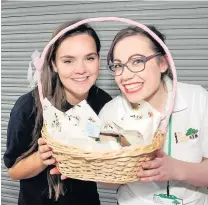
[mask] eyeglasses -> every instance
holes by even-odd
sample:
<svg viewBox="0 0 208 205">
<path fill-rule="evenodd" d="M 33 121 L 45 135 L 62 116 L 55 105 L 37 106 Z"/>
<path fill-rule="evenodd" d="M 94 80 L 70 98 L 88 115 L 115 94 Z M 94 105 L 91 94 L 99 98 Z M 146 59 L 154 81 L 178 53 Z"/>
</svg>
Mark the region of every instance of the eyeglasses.
<svg viewBox="0 0 208 205">
<path fill-rule="evenodd" d="M 142 72 L 145 68 L 145 66 L 146 62 L 155 57 L 161 55 L 160 51 L 159 53 L 158 53 L 148 56 L 147 57 L 139 54 L 136 54 L 132 56 L 130 56 L 127 62 L 123 64 L 124 63 L 118 62 L 114 62 L 107 65 L 107 67 L 110 72 L 113 76 L 118 76 L 122 75 L 125 65 L 131 72 L 135 73 Z"/>
</svg>

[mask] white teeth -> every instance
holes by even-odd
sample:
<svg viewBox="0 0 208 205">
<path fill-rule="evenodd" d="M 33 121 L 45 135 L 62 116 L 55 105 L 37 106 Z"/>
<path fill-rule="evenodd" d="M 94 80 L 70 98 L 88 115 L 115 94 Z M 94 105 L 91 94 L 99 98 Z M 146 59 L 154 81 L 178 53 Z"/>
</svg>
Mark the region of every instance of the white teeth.
<svg viewBox="0 0 208 205">
<path fill-rule="evenodd" d="M 142 86 L 144 84 L 142 83 L 136 83 L 138 84 L 124 85 L 124 87 L 128 90 L 135 90 Z"/>
<path fill-rule="evenodd" d="M 87 78 L 86 76 L 85 78 L 81 78 L 73 79 L 75 81 L 81 82 L 86 80 Z"/>
</svg>

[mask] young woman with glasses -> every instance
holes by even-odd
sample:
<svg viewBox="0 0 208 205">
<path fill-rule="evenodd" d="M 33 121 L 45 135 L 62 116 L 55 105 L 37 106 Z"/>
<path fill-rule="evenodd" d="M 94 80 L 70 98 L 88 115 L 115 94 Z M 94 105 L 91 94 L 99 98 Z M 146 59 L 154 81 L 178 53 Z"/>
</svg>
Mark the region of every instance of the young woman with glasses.
<svg viewBox="0 0 208 205">
<path fill-rule="evenodd" d="M 208 186 L 208 107 L 208 93 L 205 89 L 198 85 L 185 84 L 178 82 L 175 103 L 167 136 L 165 141 L 164 150 L 158 151 L 155 159 L 143 164 L 143 170 L 137 174 L 140 179 L 136 182 L 119 186 L 118 193 L 118 203 L 121 205 L 138 205 L 161 204 L 177 204 L 204 205 L 208 204 L 208 193 L 205 187 Z M 108 54 L 108 68 L 110 72 L 114 77 L 116 82 L 122 93 L 104 106 L 99 115 L 100 119 L 106 122 L 111 122 L 122 118 L 127 113 L 138 108 L 139 102 L 143 100 L 147 102 L 162 114 L 168 107 L 172 90 L 172 76 L 170 71 L 167 57 L 161 45 L 154 40 L 148 33 L 139 28 L 130 27 L 120 31 L 115 37 Z M 165 38 L 155 27 L 149 27 L 163 42 Z M 171 153 L 169 156 L 165 153 Z"/>
</svg>

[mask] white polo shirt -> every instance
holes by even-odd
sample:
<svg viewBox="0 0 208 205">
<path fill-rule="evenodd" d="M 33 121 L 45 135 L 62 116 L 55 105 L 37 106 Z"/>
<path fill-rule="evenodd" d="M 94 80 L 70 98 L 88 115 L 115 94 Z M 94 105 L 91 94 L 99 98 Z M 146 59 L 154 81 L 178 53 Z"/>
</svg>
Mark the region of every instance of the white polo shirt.
<svg viewBox="0 0 208 205">
<path fill-rule="evenodd" d="M 172 157 L 176 159 L 188 162 L 194 162 L 198 163 L 202 161 L 203 157 L 208 158 L 208 93 L 205 89 L 198 85 L 187 84 L 178 82 L 177 87 L 176 98 L 172 118 Z M 148 205 L 153 204 L 153 194 L 166 194 L 166 190 L 167 182 L 147 182 L 149 183 L 139 182 L 130 183 L 119 187 L 117 198 L 120 205 Z M 206 188 L 201 188 L 188 184 L 176 181 L 170 181 L 170 194 L 182 199 L 184 204 L 193 205 L 208 205 L 208 192 Z M 131 106 L 124 96 L 118 96 L 106 104 L 101 111 L 99 115 L 100 119 L 104 121 L 109 122 L 123 117 L 125 113 L 131 111 Z M 172 82 L 167 76 L 165 79 L 168 91 L 168 105 L 169 103 L 172 90 Z M 163 150 L 167 153 L 167 139 Z"/>
</svg>

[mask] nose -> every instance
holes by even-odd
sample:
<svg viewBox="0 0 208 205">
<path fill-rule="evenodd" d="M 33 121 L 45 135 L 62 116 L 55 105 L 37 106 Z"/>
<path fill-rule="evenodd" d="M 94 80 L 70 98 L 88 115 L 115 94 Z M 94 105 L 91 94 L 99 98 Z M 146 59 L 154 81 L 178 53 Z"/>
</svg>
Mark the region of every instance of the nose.
<svg viewBox="0 0 208 205">
<path fill-rule="evenodd" d="M 79 60 L 81 61 L 78 61 L 76 66 L 75 67 L 74 72 L 77 74 L 82 74 L 86 73 L 87 69 L 86 71 L 86 66 L 83 60 Z"/>
<path fill-rule="evenodd" d="M 131 72 L 128 68 L 126 64 L 123 69 L 123 72 L 121 76 L 123 80 L 125 80 L 132 79 L 134 77 L 135 73 Z"/>
</svg>

